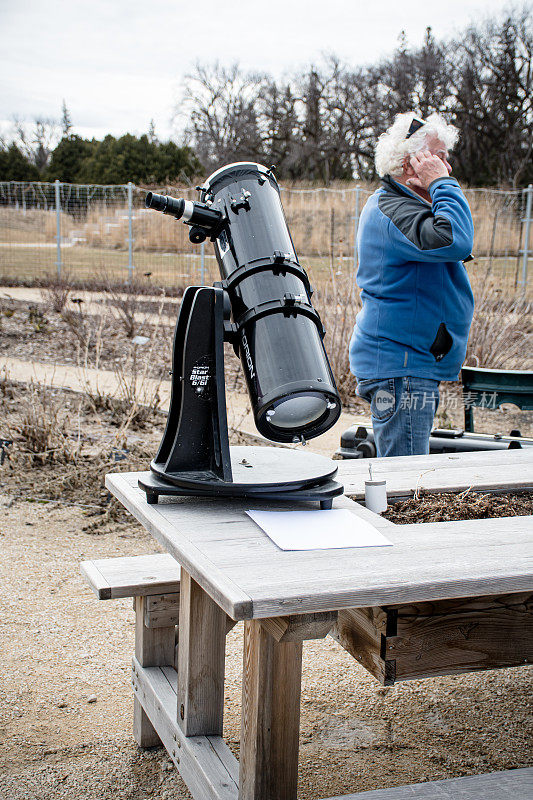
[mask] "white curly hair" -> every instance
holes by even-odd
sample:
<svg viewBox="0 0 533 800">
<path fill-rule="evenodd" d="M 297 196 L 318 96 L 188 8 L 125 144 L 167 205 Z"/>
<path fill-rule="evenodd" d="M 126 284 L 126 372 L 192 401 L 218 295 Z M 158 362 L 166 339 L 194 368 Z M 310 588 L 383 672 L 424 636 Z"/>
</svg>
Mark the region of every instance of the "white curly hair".
<svg viewBox="0 0 533 800">
<path fill-rule="evenodd" d="M 419 152 L 426 147 L 428 137 L 436 136 L 439 140 L 443 142 L 448 150 L 452 150 L 456 143 L 459 135 L 458 129 L 447 122 L 437 113 L 432 114 L 424 121 L 424 125 L 406 138 L 413 119 L 420 119 L 413 111 L 396 115 L 394 122 L 379 138 L 375 150 L 375 165 L 377 173 L 381 177 L 388 174 L 394 176 L 401 175 L 404 160 L 407 155 Z"/>
</svg>

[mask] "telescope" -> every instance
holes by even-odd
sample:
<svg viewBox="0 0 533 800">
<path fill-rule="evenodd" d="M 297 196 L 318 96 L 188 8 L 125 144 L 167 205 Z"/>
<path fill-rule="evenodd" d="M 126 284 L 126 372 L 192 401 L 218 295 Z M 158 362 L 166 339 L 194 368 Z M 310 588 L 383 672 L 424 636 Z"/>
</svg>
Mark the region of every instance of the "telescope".
<svg viewBox="0 0 533 800">
<path fill-rule="evenodd" d="M 211 286 L 190 286 L 185 290 L 175 330 L 172 369 L 172 392 L 166 428 L 158 453 L 151 464 L 151 475 L 138 482 L 152 504 L 162 495 L 174 494 L 315 500 L 323 507 L 331 507 L 333 497 L 342 493 L 343 487 L 331 479 L 338 469 L 329 458 L 284 447 L 229 447 L 224 384 L 224 342 L 229 342 L 242 363 L 256 427 L 265 438 L 280 444 L 303 443 L 327 431 L 339 419 L 341 403 L 323 343 L 325 333 L 319 316 L 311 303 L 312 291 L 306 271 L 299 263 L 285 218 L 278 185 L 272 170 L 253 162 L 237 162 L 215 171 L 200 188 L 199 201 L 179 199 L 148 192 L 145 205 L 188 224 L 190 241 L 196 244 L 211 239 L 222 279 Z"/>
</svg>

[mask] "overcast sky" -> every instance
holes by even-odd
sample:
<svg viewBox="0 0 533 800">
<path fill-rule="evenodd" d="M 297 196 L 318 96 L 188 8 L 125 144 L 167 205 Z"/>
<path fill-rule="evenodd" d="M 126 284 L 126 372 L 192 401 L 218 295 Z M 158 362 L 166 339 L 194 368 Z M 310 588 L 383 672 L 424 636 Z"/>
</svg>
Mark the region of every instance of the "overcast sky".
<svg viewBox="0 0 533 800">
<path fill-rule="evenodd" d="M 278 77 L 319 59 L 322 53 L 334 53 L 352 65 L 372 62 L 395 49 L 400 31 L 404 29 L 411 44 L 419 45 L 429 24 L 437 38 L 452 34 L 490 13 L 498 13 L 509 5 L 499 0 L 325 0 L 218 0 L 150 0 L 67 0 L 0 0 L 0 23 L 3 43 L 0 52 L 0 128 L 5 132 L 14 117 L 29 121 L 39 116 L 60 118 L 63 97 L 70 111 L 76 133 L 101 138 L 107 133 L 145 133 L 153 117 L 160 139 L 170 136 L 172 114 L 183 78 L 196 60 L 240 64 L 243 68 L 270 72 Z"/>
</svg>

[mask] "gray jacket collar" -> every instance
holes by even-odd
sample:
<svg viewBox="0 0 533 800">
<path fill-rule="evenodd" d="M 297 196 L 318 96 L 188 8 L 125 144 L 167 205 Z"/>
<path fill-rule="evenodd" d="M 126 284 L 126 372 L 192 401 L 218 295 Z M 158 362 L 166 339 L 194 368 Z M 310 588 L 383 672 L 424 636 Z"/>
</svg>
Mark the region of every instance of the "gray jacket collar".
<svg viewBox="0 0 533 800">
<path fill-rule="evenodd" d="M 382 185 L 385 190 L 392 192 L 398 195 L 402 194 L 408 197 L 416 199 L 422 204 L 431 206 L 431 203 L 423 198 L 414 191 L 395 180 L 389 175 L 385 175 L 381 180 Z"/>
</svg>

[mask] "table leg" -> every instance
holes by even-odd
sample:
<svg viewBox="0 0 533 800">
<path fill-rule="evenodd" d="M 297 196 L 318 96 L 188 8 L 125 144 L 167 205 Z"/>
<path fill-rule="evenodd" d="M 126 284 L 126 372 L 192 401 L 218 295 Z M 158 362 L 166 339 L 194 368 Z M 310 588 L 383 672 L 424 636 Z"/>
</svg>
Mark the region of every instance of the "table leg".
<svg viewBox="0 0 533 800">
<path fill-rule="evenodd" d="M 165 627 L 149 628 L 145 625 L 145 608 L 148 598 L 141 596 L 136 596 L 134 600 L 136 621 L 135 640 L 135 655 L 141 666 L 146 667 L 172 665 L 174 660 L 175 636 L 175 625 Z M 134 701 L 134 722 L 133 731 L 135 740 L 140 747 L 153 747 L 161 745 L 160 740 L 141 704 L 135 696 Z"/>
<path fill-rule="evenodd" d="M 222 735 L 224 695 L 225 647 L 227 615 L 191 577 L 182 567 L 180 587 L 180 609 L 178 661 L 178 723 L 186 736 L 209 735 Z"/>
<path fill-rule="evenodd" d="M 239 800 L 296 800 L 297 793 L 302 647 L 302 642 L 277 642 L 257 620 L 245 622 L 243 682 L 243 695 L 241 727 Z"/>
</svg>

